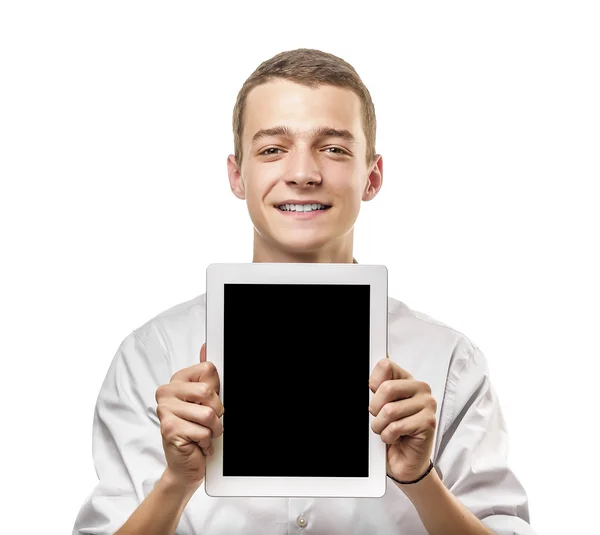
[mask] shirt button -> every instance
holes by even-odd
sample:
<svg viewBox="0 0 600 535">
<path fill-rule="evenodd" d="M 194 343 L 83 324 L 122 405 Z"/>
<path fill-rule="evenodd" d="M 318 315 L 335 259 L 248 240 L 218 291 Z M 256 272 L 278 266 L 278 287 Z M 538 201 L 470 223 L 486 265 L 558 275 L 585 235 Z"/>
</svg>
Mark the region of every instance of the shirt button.
<svg viewBox="0 0 600 535">
<path fill-rule="evenodd" d="M 297 524 L 302 528 L 304 528 L 307 524 L 307 520 L 303 515 L 299 515 L 297 518 Z"/>
</svg>

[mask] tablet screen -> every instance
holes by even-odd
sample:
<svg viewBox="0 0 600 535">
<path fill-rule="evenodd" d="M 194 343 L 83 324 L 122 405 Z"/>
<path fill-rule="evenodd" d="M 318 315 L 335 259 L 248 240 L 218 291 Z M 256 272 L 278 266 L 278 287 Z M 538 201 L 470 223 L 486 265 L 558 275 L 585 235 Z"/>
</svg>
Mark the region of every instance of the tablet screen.
<svg viewBox="0 0 600 535">
<path fill-rule="evenodd" d="M 225 411 L 223 418 L 223 476 L 287 477 L 368 477 L 369 457 L 369 394 L 368 381 L 370 373 L 370 286 L 361 284 L 262 284 L 228 283 L 224 285 L 223 400 Z"/>
</svg>

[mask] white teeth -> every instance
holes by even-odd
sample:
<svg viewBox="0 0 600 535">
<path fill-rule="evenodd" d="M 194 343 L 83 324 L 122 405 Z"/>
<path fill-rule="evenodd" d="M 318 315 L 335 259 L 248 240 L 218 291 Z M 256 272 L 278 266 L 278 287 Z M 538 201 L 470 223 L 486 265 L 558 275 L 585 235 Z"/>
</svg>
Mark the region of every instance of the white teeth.
<svg viewBox="0 0 600 535">
<path fill-rule="evenodd" d="M 326 207 L 325 205 L 313 203 L 314 204 L 283 204 L 278 207 L 283 211 L 309 212 L 311 211 L 325 209 Z"/>
</svg>

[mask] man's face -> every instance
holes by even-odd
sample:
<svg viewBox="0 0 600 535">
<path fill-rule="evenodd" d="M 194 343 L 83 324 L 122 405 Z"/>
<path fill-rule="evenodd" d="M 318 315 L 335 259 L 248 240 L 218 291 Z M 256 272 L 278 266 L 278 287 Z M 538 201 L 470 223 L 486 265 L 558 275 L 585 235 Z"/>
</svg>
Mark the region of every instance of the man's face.
<svg viewBox="0 0 600 535">
<path fill-rule="evenodd" d="M 255 240 L 260 240 L 266 248 L 290 254 L 340 248 L 351 233 L 359 212 L 361 201 L 373 199 L 381 184 L 381 161 L 368 167 L 366 160 L 366 141 L 363 130 L 360 99 L 352 91 L 332 86 L 324 86 L 314 89 L 286 80 L 277 80 L 254 88 L 247 97 L 244 129 L 242 137 L 243 157 L 241 169 L 236 168 L 233 156 L 229 158 L 229 173 L 232 190 L 239 198 L 246 199 L 249 213 L 255 229 Z M 328 208 L 314 210 L 316 203 Z M 282 205 L 301 204 L 303 208 Z M 313 210 L 308 212 L 309 201 Z"/>
</svg>

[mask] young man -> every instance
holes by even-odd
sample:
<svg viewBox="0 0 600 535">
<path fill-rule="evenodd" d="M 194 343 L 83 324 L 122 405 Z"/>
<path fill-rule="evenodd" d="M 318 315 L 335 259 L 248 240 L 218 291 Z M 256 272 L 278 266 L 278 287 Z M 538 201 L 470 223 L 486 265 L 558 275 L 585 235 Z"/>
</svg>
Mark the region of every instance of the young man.
<svg viewBox="0 0 600 535">
<path fill-rule="evenodd" d="M 374 394 L 369 410 L 375 417 L 372 428 L 387 445 L 388 488 L 382 499 L 212 498 L 202 490 L 206 456 L 212 454 L 211 438 L 221 436 L 223 407 L 219 398 L 219 377 L 204 353 L 204 294 L 167 310 L 130 334 L 118 349 L 98 397 L 93 430 L 94 458 L 99 484 L 83 505 L 74 526 L 75 534 L 285 534 L 290 533 L 443 535 L 532 534 L 525 491 L 506 464 L 507 435 L 498 400 L 491 385 L 484 355 L 467 337 L 389 297 L 389 356 L 382 355 L 368 382 Z M 235 152 L 227 161 L 231 191 L 246 202 L 254 227 L 253 262 L 357 262 L 353 257 L 353 230 L 362 202 L 372 200 L 382 187 L 383 159 L 375 151 L 376 114 L 368 91 L 353 68 L 340 58 L 315 50 L 302 49 L 281 53 L 260 65 L 241 88 L 234 110 L 233 128 Z M 255 407 L 262 416 L 261 429 L 269 430 L 269 407 Z"/>
</svg>

